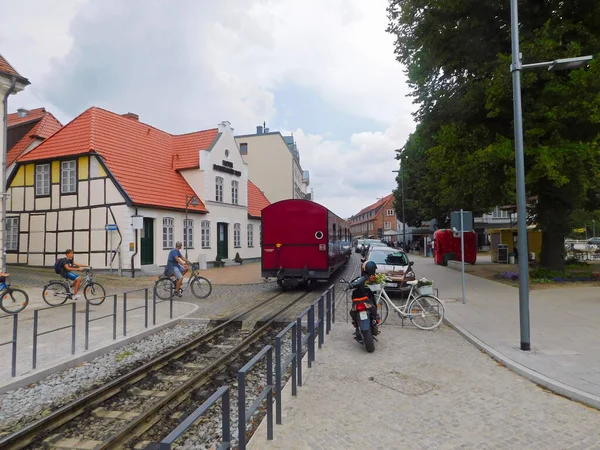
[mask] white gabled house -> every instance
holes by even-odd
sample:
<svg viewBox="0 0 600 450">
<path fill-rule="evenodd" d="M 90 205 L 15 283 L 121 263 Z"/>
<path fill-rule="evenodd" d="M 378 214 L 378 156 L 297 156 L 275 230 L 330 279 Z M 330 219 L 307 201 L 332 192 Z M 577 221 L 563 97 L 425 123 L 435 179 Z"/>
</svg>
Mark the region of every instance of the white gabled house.
<svg viewBox="0 0 600 450">
<path fill-rule="evenodd" d="M 178 239 L 182 241 L 191 261 L 205 255 L 207 262 L 215 261 L 217 254 L 224 260 L 232 260 L 238 252 L 242 259 L 260 258 L 260 210 L 269 203 L 262 193 L 248 179 L 248 171 L 235 140 L 229 122 L 222 122 L 217 128 L 181 135 L 172 135 L 141 122 L 136 114 L 119 115 L 93 106 L 35 148 L 18 159 L 16 168 L 8 182 L 10 197 L 7 208 L 8 215 L 7 262 L 49 267 L 68 248 L 74 248 L 78 260 L 97 268 L 122 267 L 128 275 L 138 269 L 165 266 L 168 252 Z"/>
</svg>

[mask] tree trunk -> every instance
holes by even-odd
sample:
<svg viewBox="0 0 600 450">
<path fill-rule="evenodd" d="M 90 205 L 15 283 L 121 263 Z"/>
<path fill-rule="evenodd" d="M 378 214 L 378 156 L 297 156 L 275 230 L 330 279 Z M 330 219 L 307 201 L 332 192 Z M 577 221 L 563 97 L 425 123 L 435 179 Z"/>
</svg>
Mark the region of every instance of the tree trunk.
<svg viewBox="0 0 600 450">
<path fill-rule="evenodd" d="M 560 271 L 564 270 L 565 262 L 565 250 L 564 241 L 565 235 L 554 230 L 542 231 L 542 251 L 540 257 L 540 266 L 548 269 Z"/>
</svg>

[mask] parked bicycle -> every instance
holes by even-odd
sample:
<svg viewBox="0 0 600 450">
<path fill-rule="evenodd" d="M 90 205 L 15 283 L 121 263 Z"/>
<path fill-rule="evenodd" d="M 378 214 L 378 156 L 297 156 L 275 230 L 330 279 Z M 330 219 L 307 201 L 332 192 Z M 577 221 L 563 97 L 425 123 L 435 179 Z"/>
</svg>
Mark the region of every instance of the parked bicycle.
<svg viewBox="0 0 600 450">
<path fill-rule="evenodd" d="M 68 300 L 72 300 L 74 294 L 72 290 L 72 283 L 65 279 L 59 280 L 51 280 L 43 289 L 43 298 L 46 303 L 51 306 L 58 306 L 63 304 Z M 101 305 L 105 299 L 106 291 L 102 285 L 95 281 L 92 267 L 86 267 L 81 269 L 86 273 L 80 287 L 83 291 L 84 298 L 92 305 Z"/>
<path fill-rule="evenodd" d="M 212 285 L 208 279 L 198 274 L 199 267 L 199 263 L 192 263 L 191 274 L 188 278 L 187 284 L 182 283 L 182 293 L 190 287 L 192 292 L 197 298 L 202 299 L 206 298 L 212 293 Z M 172 273 L 170 276 L 162 275 L 155 283 L 154 287 L 156 294 L 156 296 L 163 300 L 169 300 L 175 293 L 176 281 L 175 277 Z"/>
<path fill-rule="evenodd" d="M 28 305 L 29 299 L 28 294 L 21 289 L 13 288 L 6 281 L 1 283 L 0 284 L 0 308 L 8 314 L 15 314 L 21 312 Z"/>
<path fill-rule="evenodd" d="M 430 330 L 439 326 L 444 319 L 445 309 L 443 302 L 432 294 L 420 294 L 415 293 L 419 281 L 406 281 L 411 287 L 406 303 L 399 307 L 395 305 L 389 297 L 383 285 L 379 284 L 368 285 L 375 295 L 375 301 L 378 307 L 378 312 L 381 320 L 379 326 L 384 324 L 389 314 L 390 309 L 394 309 L 400 318 L 408 318 L 417 328 L 425 330 Z"/>
</svg>

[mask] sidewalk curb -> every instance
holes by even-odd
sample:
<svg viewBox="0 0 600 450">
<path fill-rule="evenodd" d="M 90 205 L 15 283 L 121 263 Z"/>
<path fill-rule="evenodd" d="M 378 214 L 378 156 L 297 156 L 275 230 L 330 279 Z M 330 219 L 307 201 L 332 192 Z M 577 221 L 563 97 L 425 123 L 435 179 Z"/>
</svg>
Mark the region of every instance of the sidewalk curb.
<svg viewBox="0 0 600 450">
<path fill-rule="evenodd" d="M 490 346 L 465 329 L 451 322 L 448 318 L 444 318 L 444 322 L 456 331 L 472 344 L 487 354 L 493 359 L 501 363 L 508 368 L 523 377 L 557 394 L 567 398 L 584 404 L 595 409 L 600 410 L 600 397 L 594 395 L 566 385 L 558 381 L 543 375 L 509 358 Z"/>
</svg>

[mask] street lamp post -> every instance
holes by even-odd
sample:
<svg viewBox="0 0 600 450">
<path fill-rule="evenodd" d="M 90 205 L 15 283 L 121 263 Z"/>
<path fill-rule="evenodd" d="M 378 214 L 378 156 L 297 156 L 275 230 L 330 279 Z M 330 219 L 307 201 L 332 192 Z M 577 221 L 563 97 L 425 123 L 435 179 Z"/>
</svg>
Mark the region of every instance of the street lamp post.
<svg viewBox="0 0 600 450">
<path fill-rule="evenodd" d="M 197 197 L 194 195 L 190 195 L 186 193 L 185 221 L 184 224 L 184 241 L 185 255 L 186 261 L 188 258 L 188 243 L 190 230 L 187 228 L 188 222 L 188 209 L 189 205 L 197 206 L 199 203 Z"/>
<path fill-rule="evenodd" d="M 385 231 L 384 223 L 385 219 L 384 214 L 384 206 L 385 206 L 383 201 L 385 197 L 380 197 L 382 198 L 376 198 L 377 200 L 381 200 L 382 202 L 382 212 L 381 210 L 382 225 L 381 230 L 382 230 L 380 239 L 385 240 L 384 237 L 384 229 Z"/>
<path fill-rule="evenodd" d="M 520 349 L 528 352 L 531 348 L 530 340 L 529 295 L 528 262 L 527 227 L 526 220 L 526 202 L 522 115 L 521 92 L 521 70 L 539 68 L 547 68 L 551 70 L 575 69 L 586 65 L 594 56 L 586 56 L 574 58 L 560 59 L 552 61 L 522 65 L 519 44 L 518 0 L 511 0 L 511 28 L 512 50 L 512 64 L 510 69 L 512 74 L 513 84 L 514 131 L 515 139 L 516 181 L 517 206 L 519 265 L 519 301 L 520 323 Z"/>
<path fill-rule="evenodd" d="M 403 236 L 403 242 L 404 248 L 406 245 L 406 230 L 405 211 L 405 207 L 404 184 L 404 178 L 403 171 L 402 162 L 401 160 L 400 169 L 401 170 L 395 170 L 391 172 L 400 173 L 401 177 L 401 192 L 402 202 L 401 206 L 402 210 Z M 402 150 L 398 149 L 394 151 L 400 154 Z"/>
</svg>

